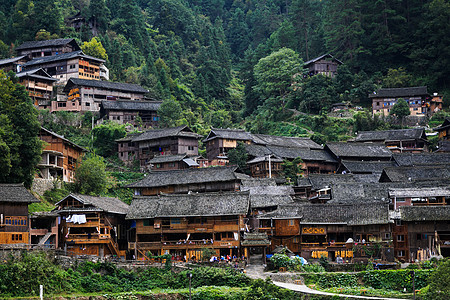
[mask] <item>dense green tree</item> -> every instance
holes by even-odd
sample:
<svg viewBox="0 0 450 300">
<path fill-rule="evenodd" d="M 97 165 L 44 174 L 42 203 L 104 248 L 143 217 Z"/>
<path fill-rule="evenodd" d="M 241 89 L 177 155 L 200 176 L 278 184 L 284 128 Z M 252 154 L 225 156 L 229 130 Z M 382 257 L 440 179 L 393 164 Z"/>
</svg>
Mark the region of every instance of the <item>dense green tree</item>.
<svg viewBox="0 0 450 300">
<path fill-rule="evenodd" d="M 98 196 L 104 194 L 110 188 L 112 183 L 106 171 L 106 164 L 103 158 L 99 156 L 93 154 L 89 154 L 84 156 L 77 166 L 75 170 L 75 181 L 73 185 L 75 192 L 83 194 L 93 195 Z"/>
<path fill-rule="evenodd" d="M 229 160 L 229 164 L 237 166 L 241 171 L 248 174 L 249 173 L 249 169 L 247 165 L 248 157 L 248 155 L 245 146 L 242 142 L 238 142 L 237 147 L 228 151 L 227 156 Z"/>
<path fill-rule="evenodd" d="M 322 111 L 326 111 L 330 108 L 332 103 L 335 103 L 339 101 L 339 99 L 336 94 L 334 85 L 332 80 L 330 77 L 324 76 L 319 74 L 308 78 L 302 83 L 297 91 L 298 96 L 297 97 L 298 105 L 299 109 L 308 113 L 318 114 Z"/>
<path fill-rule="evenodd" d="M 160 118 L 160 126 L 163 127 L 172 127 L 177 126 L 177 122 L 181 119 L 182 114 L 182 110 L 181 106 L 179 102 L 173 99 L 169 99 L 171 100 L 167 100 L 163 101 L 163 102 L 158 110 L 158 115 Z"/>
<path fill-rule="evenodd" d="M 404 68 L 401 67 L 397 69 L 389 69 L 387 74 L 383 79 L 383 87 L 388 88 L 397 88 L 414 86 L 413 76 L 410 74 L 408 74 Z"/>
<path fill-rule="evenodd" d="M 112 121 L 107 121 L 102 124 L 96 127 L 92 130 L 93 140 L 93 146 L 97 154 L 106 157 L 114 156 L 117 152 L 117 145 L 116 140 L 125 137 L 127 131 L 126 129 L 126 125 L 122 125 Z"/>
<path fill-rule="evenodd" d="M 403 121 L 406 116 L 410 115 L 410 111 L 408 103 L 403 99 L 399 98 L 392 108 L 391 110 L 390 108 L 390 115 L 393 115 L 400 119 L 401 119 L 402 125 L 403 128 Z"/>
<path fill-rule="evenodd" d="M 107 27 L 108 23 L 108 19 L 110 18 L 110 13 L 109 9 L 106 5 L 106 4 L 105 0 L 90 0 L 88 10 L 88 17 L 91 22 L 92 22 L 94 27 L 100 29 L 101 31 L 105 31 Z"/>
<path fill-rule="evenodd" d="M 301 164 L 303 163 L 302 158 L 298 157 L 291 161 L 285 159 L 283 163 L 281 164 L 283 172 L 282 170 L 284 176 L 288 181 L 289 182 L 294 185 L 297 183 L 297 178 L 304 172 L 301 168 Z"/>
<path fill-rule="evenodd" d="M 289 48 L 283 48 L 261 59 L 260 59 L 254 68 L 254 73 L 257 80 L 257 84 L 255 88 L 263 97 L 267 98 L 276 97 L 281 98 L 285 97 L 290 90 L 291 85 L 293 82 L 295 74 L 300 73 L 302 65 L 302 62 L 297 53 Z"/>
<path fill-rule="evenodd" d="M 23 182 L 27 188 L 31 187 L 37 165 L 39 162 L 42 149 L 42 144 L 38 136 L 40 126 L 37 117 L 37 113 L 27 92 L 23 86 L 12 81 L 13 74 L 7 75 L 0 71 L 0 147 L 2 150 L 0 156 L 0 168 L 3 172 L 0 173 L 0 182 L 20 183 Z"/>
<path fill-rule="evenodd" d="M 108 58 L 106 51 L 101 42 L 98 38 L 94 37 L 88 42 L 84 42 L 80 47 L 85 54 L 88 55 L 102 59 L 107 60 Z"/>
<path fill-rule="evenodd" d="M 450 298 L 450 260 L 446 259 L 441 262 L 440 263 L 436 271 L 432 273 L 431 277 L 429 279 L 429 286 L 425 288 L 426 290 L 422 298 L 426 300 L 444 300 Z"/>
</svg>

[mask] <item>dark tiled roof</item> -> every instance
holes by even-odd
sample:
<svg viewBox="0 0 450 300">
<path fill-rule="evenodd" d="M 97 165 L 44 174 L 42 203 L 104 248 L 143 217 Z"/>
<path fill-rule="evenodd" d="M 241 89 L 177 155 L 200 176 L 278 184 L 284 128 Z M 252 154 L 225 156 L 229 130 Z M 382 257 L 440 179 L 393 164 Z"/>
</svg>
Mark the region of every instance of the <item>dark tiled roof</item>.
<svg viewBox="0 0 450 300">
<path fill-rule="evenodd" d="M 305 137 L 288 137 L 268 135 L 258 134 L 253 134 L 253 142 L 256 144 L 276 146 L 291 147 L 297 148 L 316 149 L 322 149 L 322 147 L 310 139 Z"/>
<path fill-rule="evenodd" d="M 409 166 L 424 165 L 429 164 L 427 165 L 440 164 L 450 164 L 450 153 L 394 153 L 392 156 L 393 160 L 400 166 Z"/>
<path fill-rule="evenodd" d="M 38 41 L 26 41 L 16 48 L 16 50 L 20 50 L 38 48 L 47 47 L 58 46 L 62 46 L 71 43 L 71 42 L 76 44 L 75 40 L 70 38 L 71 39 L 57 39 Z"/>
<path fill-rule="evenodd" d="M 253 187 L 272 186 L 276 186 L 276 182 L 275 179 L 271 178 L 257 178 L 249 177 L 251 178 L 243 179 L 242 178 L 241 185 L 241 191 L 243 187 L 244 188 L 247 189 Z"/>
<path fill-rule="evenodd" d="M 383 98 L 387 97 L 392 98 L 411 97 L 418 96 L 424 96 L 428 95 L 427 88 L 426 86 L 421 86 L 419 87 L 395 88 L 383 88 L 377 91 L 376 94 L 370 94 L 369 97 L 372 98 Z"/>
<path fill-rule="evenodd" d="M 349 143 L 342 142 L 338 143 L 327 143 L 326 146 L 336 157 L 352 157 L 359 158 L 357 157 L 368 158 L 390 158 L 392 155 L 391 151 L 383 144 L 359 143 Z"/>
<path fill-rule="evenodd" d="M 74 78 L 70 78 L 63 90 L 67 92 L 74 86 L 78 86 L 91 87 L 109 90 L 139 93 L 144 94 L 148 92 L 148 90 L 136 84 L 123 83 L 119 82 L 102 81 L 98 80 L 93 80 Z M 127 105 L 125 103 L 121 105 Z M 115 102 L 113 101 L 107 101 L 110 102 Z M 127 100 L 123 102 L 128 102 Z"/>
<path fill-rule="evenodd" d="M 449 221 L 450 211 L 450 206 L 401 206 L 400 209 L 401 220 L 406 221 Z"/>
<path fill-rule="evenodd" d="M 387 130 L 383 131 L 365 131 L 359 132 L 355 139 L 356 142 L 364 142 L 373 141 L 371 142 L 380 141 L 396 141 L 413 140 L 417 140 L 422 138 L 426 139 L 425 132 L 424 128 L 416 128 L 412 129 Z"/>
<path fill-rule="evenodd" d="M 250 205 L 252 209 L 256 208 L 260 208 L 276 206 L 283 204 L 293 203 L 293 199 L 291 197 L 294 193 L 292 186 L 272 186 L 268 185 L 249 187 L 240 185 L 241 191 L 246 191 L 250 192 Z"/>
<path fill-rule="evenodd" d="M 204 216 L 219 216 L 242 215 L 247 215 L 249 208 L 249 196 L 248 192 L 222 192 L 218 193 L 205 193 L 181 194 L 163 195 L 148 197 L 135 197 L 132 202 L 126 219 L 141 219 L 165 217 L 181 217 Z"/>
<path fill-rule="evenodd" d="M 309 175 L 306 179 L 310 184 L 313 190 L 317 190 L 332 186 L 332 185 L 340 183 L 345 183 L 345 184 L 353 182 L 355 182 L 354 175 L 352 174 L 309 174 Z M 303 186 L 305 183 L 304 181 Z"/>
<path fill-rule="evenodd" d="M 162 102 L 152 101 L 148 101 L 126 100 L 120 100 L 110 101 L 104 100 L 106 101 L 102 101 L 102 108 L 106 110 L 133 111 L 157 111 L 159 108 Z"/>
<path fill-rule="evenodd" d="M 450 127 L 450 117 L 446 117 L 443 123 L 438 127 L 433 129 L 433 130 L 438 131 L 444 130 L 445 129 L 449 127 Z"/>
<path fill-rule="evenodd" d="M 82 151 L 87 151 L 87 150 L 80 146 L 74 143 L 67 139 L 63 136 L 57 134 L 43 127 L 41 127 L 41 131 L 42 130 L 47 133 L 54 136 L 59 138 L 70 144 L 74 147 L 80 149 Z"/>
<path fill-rule="evenodd" d="M 436 150 L 436 152 L 441 153 L 450 152 L 450 140 L 442 140 L 438 142 L 438 150 Z"/>
<path fill-rule="evenodd" d="M 241 241 L 241 245 L 244 246 L 252 246 L 263 245 L 267 246 L 272 244 L 268 238 L 268 237 L 267 233 L 253 232 L 246 232 L 245 231 L 243 240 Z"/>
<path fill-rule="evenodd" d="M 180 126 L 178 127 L 161 129 L 149 130 L 139 135 L 132 140 L 133 142 L 157 139 L 169 137 L 183 137 L 194 138 L 198 139 L 202 137 L 200 135 L 193 132 L 186 126 Z"/>
<path fill-rule="evenodd" d="M 341 64 L 343 64 L 343 62 L 333 57 L 331 54 L 327 53 L 328 54 L 324 54 L 320 56 L 310 60 L 304 63 L 305 66 L 307 66 L 320 60 L 327 57 L 332 59 L 336 61 Z"/>
<path fill-rule="evenodd" d="M 393 187 L 389 189 L 389 196 L 392 197 L 408 198 L 429 197 L 435 197 L 444 196 L 449 199 L 450 195 L 450 186 L 442 187 L 413 187 Z M 450 219 L 450 214 L 449 217 Z"/>
<path fill-rule="evenodd" d="M 341 162 L 344 167 L 352 173 L 374 173 L 381 174 L 384 168 L 389 167 L 393 167 L 397 164 L 393 161 L 352 161 L 342 160 Z"/>
<path fill-rule="evenodd" d="M 36 58 L 28 62 L 23 65 L 24 68 L 29 68 L 37 65 L 41 65 L 53 62 L 72 59 L 77 57 L 81 57 L 87 59 L 96 61 L 100 63 L 106 62 L 104 60 L 89 56 L 82 54 L 84 53 L 80 50 L 76 51 L 62 54 L 54 56 L 49 56 Z"/>
<path fill-rule="evenodd" d="M 31 70 L 19 72 L 20 73 L 16 73 L 16 75 L 18 78 L 25 77 L 31 77 L 48 81 L 56 81 L 58 80 L 52 77 L 46 72 L 41 68 L 37 68 Z"/>
<path fill-rule="evenodd" d="M 133 138 L 134 138 L 141 134 L 142 133 L 127 133 L 127 135 L 123 138 L 116 140 L 116 142 L 131 142 Z"/>
<path fill-rule="evenodd" d="M 6 65 L 11 63 L 16 62 L 26 57 L 27 56 L 21 55 L 23 56 L 12 57 L 14 58 L 1 59 L 0 62 L 0 66 L 2 65 Z"/>
<path fill-rule="evenodd" d="M 25 188 L 23 184 L 18 184 L 2 183 L 0 186 L 0 202 L 26 203 L 36 203 L 41 201 L 36 198 Z"/>
<path fill-rule="evenodd" d="M 320 149 L 314 149 L 295 147 L 287 147 L 272 145 L 256 145 L 252 144 L 250 145 L 245 145 L 246 150 L 248 155 L 256 157 L 266 156 L 271 154 L 284 159 L 294 159 L 298 157 L 305 161 L 321 161 L 333 163 L 336 163 L 336 161 L 329 153 L 324 150 Z"/>
<path fill-rule="evenodd" d="M 148 173 L 144 179 L 126 186 L 129 188 L 146 188 L 166 186 L 192 184 L 214 182 L 219 182 L 234 181 L 238 179 L 234 172 L 235 168 L 223 167 L 212 167 L 210 168 L 196 168 L 180 170 L 162 171 L 152 172 Z"/>
<path fill-rule="evenodd" d="M 215 128 L 211 128 L 211 130 L 207 137 L 204 141 L 206 141 L 211 140 L 216 138 L 229 139 L 237 140 L 242 141 L 251 141 L 252 139 L 252 134 L 241 129 L 229 129 Z"/>
<path fill-rule="evenodd" d="M 431 165 L 411 166 L 393 167 L 385 168 L 382 174 L 380 179 L 381 181 L 402 182 L 427 181 L 440 181 L 446 179 L 450 179 L 450 163 L 445 165 Z"/>
<path fill-rule="evenodd" d="M 129 206 L 125 203 L 120 200 L 121 199 L 110 197 L 99 197 L 77 194 L 71 194 L 54 204 L 57 206 L 67 198 L 72 198 L 77 200 L 87 206 L 92 206 L 96 209 L 99 209 L 106 212 L 120 214 L 125 215 L 128 211 Z M 81 211 L 86 210 L 85 208 L 80 208 Z M 69 208 L 69 210 L 73 210 L 73 208 Z"/>
<path fill-rule="evenodd" d="M 178 162 L 183 160 L 186 156 L 186 154 L 183 154 L 179 155 L 162 155 L 156 156 L 152 159 L 149 162 L 152 164 L 163 163 L 174 162 Z"/>
<path fill-rule="evenodd" d="M 346 224 L 352 226 L 359 225 L 382 224 L 387 224 L 389 221 L 389 216 L 388 203 L 378 202 L 365 202 L 367 203 L 349 204 L 298 204 L 283 205 L 273 212 L 258 216 L 261 219 L 288 219 L 299 218 L 301 224 Z"/>
<path fill-rule="evenodd" d="M 269 161 L 269 157 L 267 156 L 263 156 L 261 157 L 257 157 L 247 162 L 247 164 L 252 164 L 267 161 Z M 283 159 L 271 155 L 270 159 L 271 163 L 278 162 L 278 163 L 282 163 L 283 161 Z"/>
</svg>

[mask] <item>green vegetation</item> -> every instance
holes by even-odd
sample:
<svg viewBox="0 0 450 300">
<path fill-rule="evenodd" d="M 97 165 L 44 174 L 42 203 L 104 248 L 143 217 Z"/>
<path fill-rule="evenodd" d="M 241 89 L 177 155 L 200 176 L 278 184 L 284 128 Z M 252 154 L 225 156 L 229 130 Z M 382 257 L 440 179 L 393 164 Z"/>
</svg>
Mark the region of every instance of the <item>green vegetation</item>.
<svg viewBox="0 0 450 300">
<path fill-rule="evenodd" d="M 0 171 L 0 182 L 15 183 L 23 183 L 29 189 L 34 177 L 35 167 L 39 162 L 42 149 L 42 143 L 38 136 L 40 126 L 37 117 L 37 111 L 23 86 L 17 83 L 17 79 L 13 73 L 6 74 L 0 70 Z"/>
<path fill-rule="evenodd" d="M 103 158 L 99 156 L 93 154 L 89 154 L 84 156 L 79 164 L 76 168 L 75 173 L 75 181 L 73 186 L 73 190 L 78 193 L 91 195 L 98 196 L 105 193 L 110 188 L 112 183 L 106 172 L 106 165 Z"/>
</svg>

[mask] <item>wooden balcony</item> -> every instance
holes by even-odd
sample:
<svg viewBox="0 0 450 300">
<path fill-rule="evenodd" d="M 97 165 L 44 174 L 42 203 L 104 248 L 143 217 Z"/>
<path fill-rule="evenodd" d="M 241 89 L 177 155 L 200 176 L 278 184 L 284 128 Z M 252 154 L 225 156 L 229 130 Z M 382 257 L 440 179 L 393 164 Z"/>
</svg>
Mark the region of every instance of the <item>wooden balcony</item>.
<svg viewBox="0 0 450 300">
<path fill-rule="evenodd" d="M 211 240 L 190 240 L 185 243 L 178 241 L 169 241 L 147 242 L 137 242 L 137 248 L 143 250 L 171 249 L 201 249 L 206 247 L 219 248 L 228 248 L 232 247 L 239 246 L 239 241 L 232 240 L 228 240 L 214 241 L 211 244 Z M 135 243 L 129 243 L 129 249 L 134 251 L 135 247 Z"/>
<path fill-rule="evenodd" d="M 94 234 L 69 234 L 66 240 L 71 242 L 80 243 L 90 244 L 107 243 L 111 240 L 111 236 L 108 234 L 100 234 L 96 233 Z"/>
</svg>

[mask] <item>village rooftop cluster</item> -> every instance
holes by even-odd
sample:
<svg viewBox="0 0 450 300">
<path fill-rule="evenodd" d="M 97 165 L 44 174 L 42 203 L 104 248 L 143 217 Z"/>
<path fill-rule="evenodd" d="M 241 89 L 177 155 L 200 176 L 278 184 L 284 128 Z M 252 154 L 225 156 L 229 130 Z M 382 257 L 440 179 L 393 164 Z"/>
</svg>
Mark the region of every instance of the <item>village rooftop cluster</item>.
<svg viewBox="0 0 450 300">
<path fill-rule="evenodd" d="M 351 141 L 320 145 L 306 137 L 286 137 L 256 134 L 236 129 L 212 128 L 206 137 L 196 134 L 187 126 L 148 130 L 138 134 L 131 134 L 117 141 L 119 159 L 128 165 L 138 160 L 141 171 L 147 172 L 145 178 L 126 187 L 135 191 L 133 200 L 130 206 L 115 198 L 71 194 L 57 202 L 51 212 L 28 214 L 28 204 L 39 201 L 20 184 L 0 184 L 0 243 L 4 248 L 61 248 L 73 255 L 146 259 L 149 252 L 154 255 L 171 254 L 175 259 L 190 260 L 200 257 L 204 248 L 213 249 L 218 256 L 249 256 L 253 253 L 269 253 L 281 245 L 307 259 L 326 257 L 332 262 L 339 258 L 350 261 L 356 256 L 369 257 L 364 251 L 349 251 L 357 244 L 370 248 L 379 245 L 382 249 L 380 259 L 390 262 L 423 260 L 433 256 L 450 256 L 450 141 L 450 118 L 435 130 L 441 142 L 437 151 L 431 152 L 424 128 L 361 132 Z M 133 125 L 138 114 L 146 127 L 157 127 L 159 102 L 145 99 L 146 90 L 136 85 L 109 82 L 104 61 L 83 54 L 73 39 L 60 39 L 48 41 L 27 42 L 17 48 L 18 57 L 0 61 L 0 67 L 15 71 L 37 106 L 51 111 L 100 112 L 102 118 Z M 86 150 L 67 139 L 42 127 L 39 137 L 46 143 L 36 180 L 52 182 L 58 177 L 67 182 L 73 181 L 76 162 Z M 398 98 L 406 99 L 415 116 L 425 116 L 442 108 L 442 96 L 428 94 L 425 86 L 403 89 L 382 89 L 372 96 L 374 113 L 386 113 Z M 250 175 L 229 164 L 228 152 L 240 144 L 244 146 Z M 309 62 L 310 72 L 317 74 L 322 70 L 334 70 L 339 61 L 327 54 Z M 302 174 L 297 178 L 284 178 L 281 163 L 299 158 Z M 199 140 L 206 144 L 206 157 L 199 155 Z"/>
</svg>

